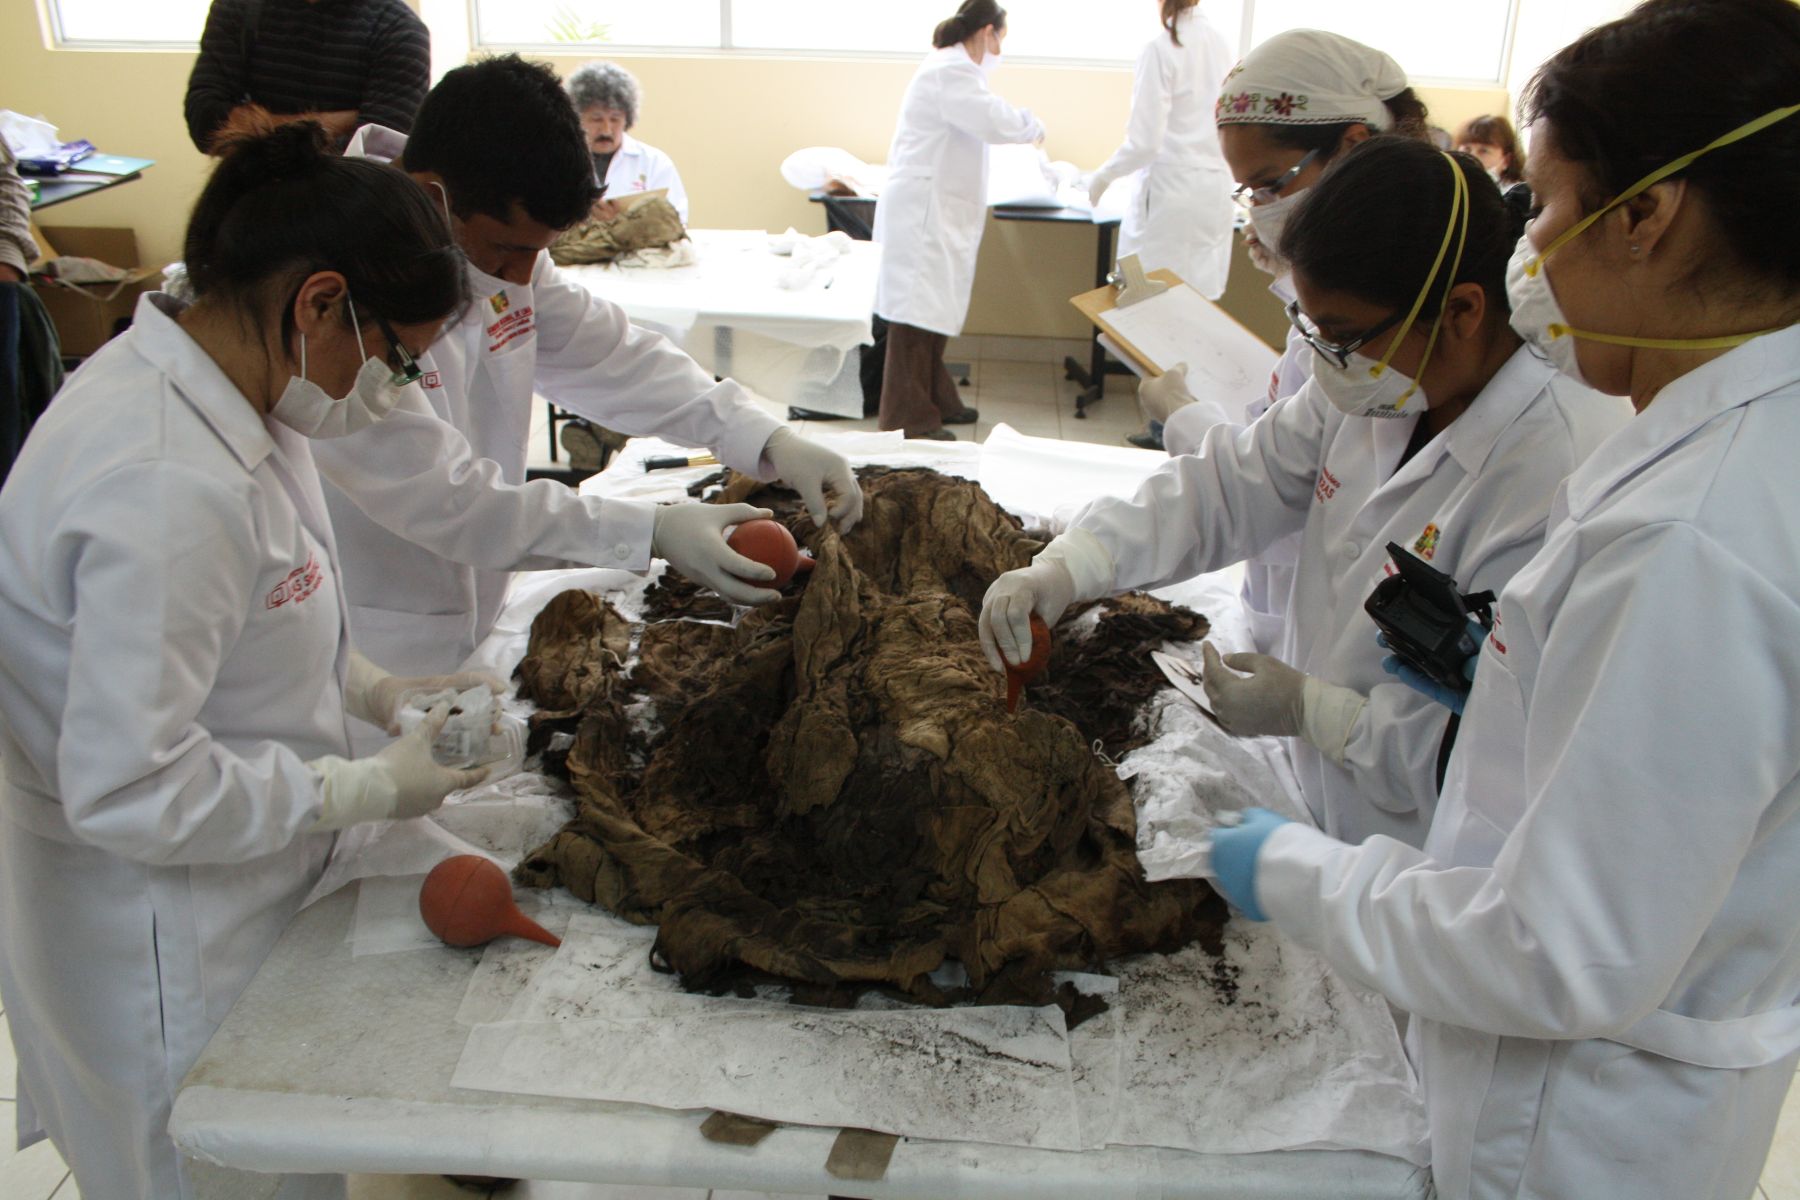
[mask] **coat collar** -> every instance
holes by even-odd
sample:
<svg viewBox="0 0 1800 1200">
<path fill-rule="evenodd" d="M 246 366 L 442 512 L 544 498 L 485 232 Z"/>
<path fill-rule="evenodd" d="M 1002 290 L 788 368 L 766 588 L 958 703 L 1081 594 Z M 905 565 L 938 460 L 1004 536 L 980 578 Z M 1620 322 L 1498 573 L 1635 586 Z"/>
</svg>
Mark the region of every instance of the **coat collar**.
<svg viewBox="0 0 1800 1200">
<path fill-rule="evenodd" d="M 1567 493 L 1568 512 L 1575 519 L 1581 519 L 1621 482 L 1667 452 L 1718 416 L 1795 385 L 1800 379 L 1800 325 L 1753 340 L 1675 380 L 1662 390 L 1650 405 L 1607 440 L 1570 477 Z"/>
<path fill-rule="evenodd" d="M 1528 347 L 1522 346 L 1499 370 L 1464 413 L 1457 418 L 1443 434 L 1433 440 L 1394 475 L 1396 482 L 1430 475 L 1446 456 L 1454 460 L 1467 477 L 1481 474 L 1503 436 L 1554 379 L 1554 367 Z M 1413 422 L 1383 421 L 1376 424 L 1397 440 L 1396 457 L 1414 428 Z"/>
<path fill-rule="evenodd" d="M 1453 422 L 1447 432 L 1445 451 L 1471 476 L 1481 473 L 1504 434 L 1556 377 L 1554 366 L 1528 346 L 1522 345 L 1486 385 L 1473 404 Z"/>
<path fill-rule="evenodd" d="M 168 294 L 158 292 L 141 295 L 133 320 L 133 347 L 166 377 L 172 390 L 190 406 L 230 450 L 247 471 L 254 471 L 272 452 L 274 444 L 263 419 L 212 358 L 175 321 L 183 306 Z"/>
</svg>

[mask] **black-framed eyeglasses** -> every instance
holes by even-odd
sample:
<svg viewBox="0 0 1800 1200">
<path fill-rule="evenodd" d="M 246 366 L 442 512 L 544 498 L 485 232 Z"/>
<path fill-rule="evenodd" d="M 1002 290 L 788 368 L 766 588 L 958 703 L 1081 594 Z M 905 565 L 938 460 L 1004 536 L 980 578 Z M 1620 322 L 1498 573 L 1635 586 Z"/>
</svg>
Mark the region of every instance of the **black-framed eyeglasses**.
<svg viewBox="0 0 1800 1200">
<path fill-rule="evenodd" d="M 1309 151 L 1291 168 L 1269 184 L 1260 186 L 1241 184 L 1232 193 L 1233 199 L 1239 204 L 1247 208 L 1272 202 L 1280 197 L 1282 192 L 1296 180 L 1304 169 L 1319 156 L 1320 150 L 1316 148 Z"/>
<path fill-rule="evenodd" d="M 1341 342 L 1332 342 L 1325 339 L 1315 324 L 1302 313 L 1297 300 L 1287 304 L 1286 313 L 1291 325 L 1308 345 L 1342 370 L 1348 367 L 1350 358 L 1356 351 L 1400 322 L 1405 315 L 1398 310 L 1360 335 Z"/>
<path fill-rule="evenodd" d="M 393 372 L 391 380 L 395 386 L 406 386 L 419 381 L 423 376 L 423 372 L 412 355 L 400 341 L 387 320 L 379 315 L 374 315 L 374 321 L 389 347 L 388 364 Z"/>
</svg>

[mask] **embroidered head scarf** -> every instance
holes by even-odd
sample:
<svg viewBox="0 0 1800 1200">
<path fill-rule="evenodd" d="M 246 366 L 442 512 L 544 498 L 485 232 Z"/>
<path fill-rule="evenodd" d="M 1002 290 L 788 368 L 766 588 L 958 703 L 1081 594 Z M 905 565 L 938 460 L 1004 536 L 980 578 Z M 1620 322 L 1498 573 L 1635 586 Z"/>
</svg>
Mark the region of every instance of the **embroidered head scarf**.
<svg viewBox="0 0 1800 1200">
<path fill-rule="evenodd" d="M 1215 109 L 1217 124 L 1276 124 L 1321 125 L 1361 121 L 1379 132 L 1391 129 L 1395 121 L 1385 102 L 1409 87 L 1404 71 L 1392 56 L 1337 34 L 1315 30 L 1295 30 L 1279 34 L 1253 49 L 1227 77 Z"/>
</svg>

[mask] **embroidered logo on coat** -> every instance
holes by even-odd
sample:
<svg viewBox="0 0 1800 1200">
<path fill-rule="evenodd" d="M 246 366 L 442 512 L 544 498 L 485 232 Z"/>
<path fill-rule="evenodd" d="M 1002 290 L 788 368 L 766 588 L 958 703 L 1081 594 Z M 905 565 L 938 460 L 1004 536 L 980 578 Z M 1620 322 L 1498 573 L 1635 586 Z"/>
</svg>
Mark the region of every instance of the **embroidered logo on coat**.
<svg viewBox="0 0 1800 1200">
<path fill-rule="evenodd" d="M 506 292 L 503 291 L 492 295 L 487 300 L 496 315 L 507 313 L 510 306 L 510 301 Z"/>
<path fill-rule="evenodd" d="M 1341 487 L 1341 482 L 1327 469 L 1322 468 L 1315 494 L 1318 501 L 1322 503 L 1331 500 Z"/>
<path fill-rule="evenodd" d="M 435 371 L 429 371 L 424 374 L 421 381 L 424 388 L 428 390 L 442 388 L 441 372 Z"/>
<path fill-rule="evenodd" d="M 274 610 L 289 603 L 300 604 L 315 593 L 322 585 L 323 573 L 314 555 L 310 555 L 304 566 L 294 570 L 267 595 L 265 603 L 266 609 Z"/>
<path fill-rule="evenodd" d="M 1426 561 L 1432 560 L 1439 542 L 1441 530 L 1434 523 L 1429 523 L 1413 546 L 1414 553 Z"/>
<path fill-rule="evenodd" d="M 527 306 L 509 313 L 486 328 L 486 332 L 490 340 L 488 353 L 497 352 L 518 339 L 534 332 L 535 328 L 535 311 L 533 307 Z"/>
</svg>

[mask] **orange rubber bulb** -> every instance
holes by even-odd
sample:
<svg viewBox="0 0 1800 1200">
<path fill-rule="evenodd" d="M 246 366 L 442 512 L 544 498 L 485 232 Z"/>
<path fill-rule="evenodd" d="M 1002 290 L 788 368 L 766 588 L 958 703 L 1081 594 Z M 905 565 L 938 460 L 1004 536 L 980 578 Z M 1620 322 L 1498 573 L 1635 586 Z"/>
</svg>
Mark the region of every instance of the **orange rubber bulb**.
<svg viewBox="0 0 1800 1200">
<path fill-rule="evenodd" d="M 727 539 L 727 544 L 733 551 L 772 568 L 777 573 L 773 581 L 750 581 L 778 590 L 784 587 L 802 567 L 802 559 L 795 539 L 785 526 L 771 519 L 757 519 L 738 525 Z M 809 569 L 812 561 L 808 557 L 805 561 Z"/>
<path fill-rule="evenodd" d="M 479 946 L 504 935 L 520 936 L 555 948 L 562 942 L 520 911 L 514 899 L 511 883 L 502 869 L 490 860 L 477 855 L 456 855 L 438 864 L 426 877 L 419 898 L 420 913 L 426 926 L 445 943 L 459 947 Z"/>
<path fill-rule="evenodd" d="M 1025 663 L 1019 666 L 1007 665 L 1007 713 L 1014 713 L 1020 696 L 1024 688 L 1036 680 L 1048 664 L 1051 651 L 1051 634 L 1048 626 L 1041 616 L 1033 612 L 1030 618 L 1032 641 L 1031 651 Z"/>
</svg>

